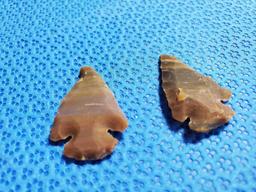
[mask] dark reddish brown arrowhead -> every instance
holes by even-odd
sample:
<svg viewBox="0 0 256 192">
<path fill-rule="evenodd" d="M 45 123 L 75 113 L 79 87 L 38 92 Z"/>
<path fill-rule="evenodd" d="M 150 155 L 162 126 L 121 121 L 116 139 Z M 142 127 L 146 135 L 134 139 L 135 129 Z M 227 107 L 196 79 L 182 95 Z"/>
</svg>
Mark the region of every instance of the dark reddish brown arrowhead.
<svg viewBox="0 0 256 192">
<path fill-rule="evenodd" d="M 128 127 L 128 121 L 118 105 L 113 94 L 101 77 L 90 67 L 83 67 L 80 71 L 80 78 L 69 93 L 65 97 L 62 102 L 54 121 L 50 136 L 50 140 L 55 141 L 63 140 L 71 136 L 71 140 L 65 145 L 64 156 L 78 160 L 94 160 L 101 159 L 112 152 L 118 141 L 108 132 L 109 130 L 122 132 Z"/>
<path fill-rule="evenodd" d="M 204 76 L 198 73 L 186 65 L 182 63 L 174 57 L 166 55 L 160 55 L 160 66 L 162 73 L 162 86 L 166 96 L 168 104 L 171 109 L 173 118 L 183 123 L 187 119 L 189 119 L 189 127 L 193 130 L 199 132 L 207 132 L 220 126 L 228 122 L 232 117 L 235 113 L 231 108 L 221 103 L 227 101 L 231 96 L 231 92 L 226 89 L 221 87 L 217 84 L 209 77 Z"/>
</svg>

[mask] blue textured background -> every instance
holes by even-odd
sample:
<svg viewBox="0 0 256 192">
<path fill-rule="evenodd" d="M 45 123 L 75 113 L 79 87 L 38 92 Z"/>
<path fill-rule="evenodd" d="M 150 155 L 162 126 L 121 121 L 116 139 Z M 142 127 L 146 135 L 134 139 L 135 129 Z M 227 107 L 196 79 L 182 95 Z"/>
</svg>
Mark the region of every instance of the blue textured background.
<svg viewBox="0 0 256 192">
<path fill-rule="evenodd" d="M 138 0 L 72 0 L 68 1 L 46 0 L 0 0 L 0 7 L 0 191 L 256 191 L 256 51 L 256 4 L 255 0 Z M 114 153 L 102 162 L 80 164 L 62 158 L 63 145 L 51 145 L 48 141 L 49 131 L 60 102 L 76 81 L 80 67 L 85 65 L 93 66 L 103 77 L 115 94 L 119 103 L 129 119 L 129 127 L 123 135 Z M 231 89 L 234 95 L 229 103 L 237 113 L 228 125 L 209 134 L 196 134 L 189 131 L 178 123 L 168 119 L 170 114 L 159 86 L 158 56 L 162 53 L 173 54 L 202 73 L 211 76 L 222 85 Z"/>
</svg>

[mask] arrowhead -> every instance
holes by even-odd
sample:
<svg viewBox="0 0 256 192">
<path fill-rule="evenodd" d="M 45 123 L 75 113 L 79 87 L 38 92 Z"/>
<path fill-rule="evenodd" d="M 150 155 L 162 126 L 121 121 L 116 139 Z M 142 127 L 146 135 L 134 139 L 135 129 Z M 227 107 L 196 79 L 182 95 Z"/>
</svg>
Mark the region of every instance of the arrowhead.
<svg viewBox="0 0 256 192">
<path fill-rule="evenodd" d="M 168 104 L 172 111 L 173 118 L 183 123 L 186 119 L 190 118 L 189 126 L 191 129 L 200 132 L 207 132 L 220 126 L 224 124 L 230 120 L 234 114 L 234 111 L 229 107 L 223 104 L 221 101 L 227 101 L 231 95 L 230 91 L 221 87 L 210 78 L 202 75 L 193 70 L 193 69 L 182 63 L 174 57 L 166 55 L 160 55 L 160 66 L 162 73 L 162 87 L 165 93 L 168 103 Z"/>
<path fill-rule="evenodd" d="M 113 94 L 101 77 L 96 72 L 96 71 L 89 67 L 83 67 L 80 71 L 79 80 L 65 97 L 62 102 L 54 121 L 50 136 L 51 141 L 59 141 L 71 136 L 72 138 L 65 146 L 64 155 L 70 158 L 73 158 L 77 160 L 95 160 L 100 159 L 111 153 L 118 141 L 107 131 L 110 130 L 123 132 L 128 127 L 128 121 L 118 105 Z"/>
</svg>

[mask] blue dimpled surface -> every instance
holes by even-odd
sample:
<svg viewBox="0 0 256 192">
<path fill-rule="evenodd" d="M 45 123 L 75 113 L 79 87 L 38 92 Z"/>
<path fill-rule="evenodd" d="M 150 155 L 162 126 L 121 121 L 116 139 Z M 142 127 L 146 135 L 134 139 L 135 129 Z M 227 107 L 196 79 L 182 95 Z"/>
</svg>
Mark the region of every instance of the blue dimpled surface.
<svg viewBox="0 0 256 192">
<path fill-rule="evenodd" d="M 0 191 L 154 191 L 256 191 L 256 67 L 256 1 L 250 0 L 120 0 L 51 0 L 1 0 L 0 5 Z M 62 157 L 63 143 L 56 145 L 49 143 L 48 137 L 55 114 L 62 99 L 76 82 L 80 67 L 86 65 L 92 66 L 100 73 L 114 93 L 121 107 L 129 119 L 129 126 L 123 135 L 119 137 L 120 141 L 112 155 L 101 161 L 84 163 L 75 162 Z M 159 55 L 164 53 L 174 55 L 198 71 L 215 79 L 219 84 L 232 90 L 233 96 L 228 103 L 237 113 L 229 124 L 209 134 L 196 134 L 188 130 L 184 125 L 172 120 L 162 90 L 159 85 Z"/>
</svg>

